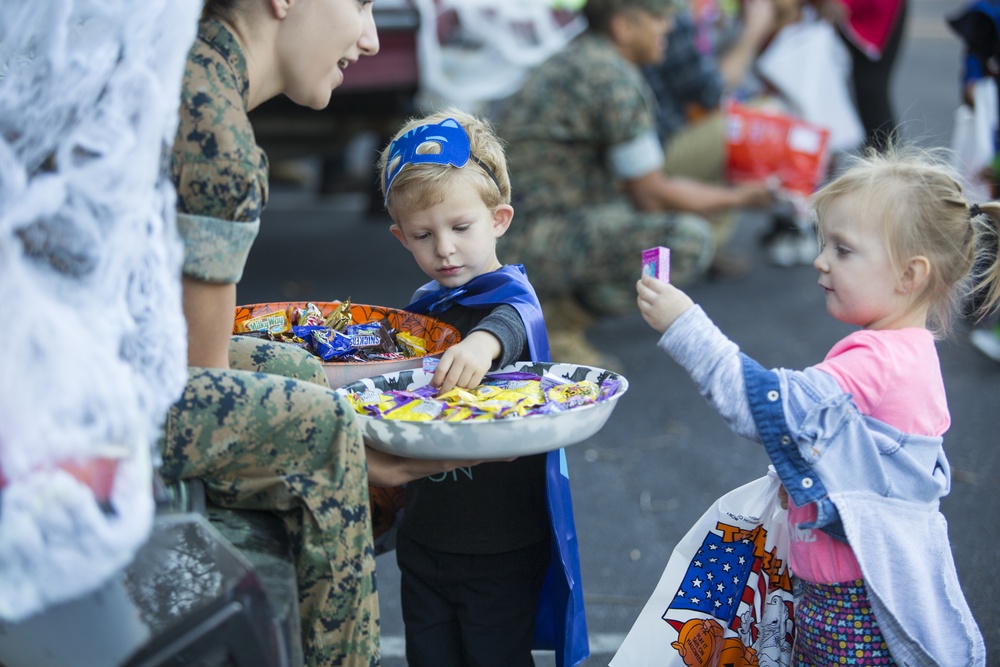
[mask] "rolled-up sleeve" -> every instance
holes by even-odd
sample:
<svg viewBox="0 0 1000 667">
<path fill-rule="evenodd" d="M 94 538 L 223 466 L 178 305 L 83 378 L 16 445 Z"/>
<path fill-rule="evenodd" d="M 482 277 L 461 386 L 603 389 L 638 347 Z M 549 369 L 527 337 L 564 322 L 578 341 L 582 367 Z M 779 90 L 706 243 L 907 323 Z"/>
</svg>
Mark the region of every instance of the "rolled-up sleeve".
<svg viewBox="0 0 1000 667">
<path fill-rule="evenodd" d="M 268 194 L 266 158 L 255 146 L 245 151 L 231 151 L 236 157 L 207 159 L 193 149 L 181 154 L 185 161 L 177 160 L 174 166 L 177 191 L 177 225 L 185 244 L 184 275 L 211 283 L 235 283 L 240 280 L 251 247 L 257 235 Z"/>
<path fill-rule="evenodd" d="M 241 279 L 250 249 L 259 231 L 259 220 L 240 222 L 196 215 L 179 213 L 177 217 L 178 229 L 185 243 L 183 270 L 184 275 L 211 283 L 238 283 Z"/>
</svg>

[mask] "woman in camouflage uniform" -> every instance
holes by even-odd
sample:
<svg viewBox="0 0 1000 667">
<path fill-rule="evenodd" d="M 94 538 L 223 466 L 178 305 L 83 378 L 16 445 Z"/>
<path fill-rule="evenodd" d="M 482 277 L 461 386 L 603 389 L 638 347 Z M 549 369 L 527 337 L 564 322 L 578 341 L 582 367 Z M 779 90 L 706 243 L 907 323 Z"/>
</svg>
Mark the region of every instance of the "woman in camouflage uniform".
<svg viewBox="0 0 1000 667">
<path fill-rule="evenodd" d="M 304 654 L 308 665 L 379 665 L 379 621 L 368 483 L 393 485 L 454 465 L 398 459 L 365 448 L 351 408 L 329 388 L 322 368 L 311 355 L 290 346 L 232 337 L 237 287 L 268 196 L 268 161 L 255 139 L 248 111 L 281 92 L 300 105 L 322 110 L 329 102 L 331 91 L 343 82 L 343 70 L 363 55 L 375 55 L 379 47 L 370 0 L 208 0 L 185 69 L 178 131 L 170 167 L 178 194 L 178 227 L 185 241 L 183 296 L 188 329 L 189 380 L 184 394 L 169 413 L 162 449 L 165 479 L 202 478 L 212 501 L 224 506 L 274 511 L 285 522 L 296 562 Z"/>
</svg>

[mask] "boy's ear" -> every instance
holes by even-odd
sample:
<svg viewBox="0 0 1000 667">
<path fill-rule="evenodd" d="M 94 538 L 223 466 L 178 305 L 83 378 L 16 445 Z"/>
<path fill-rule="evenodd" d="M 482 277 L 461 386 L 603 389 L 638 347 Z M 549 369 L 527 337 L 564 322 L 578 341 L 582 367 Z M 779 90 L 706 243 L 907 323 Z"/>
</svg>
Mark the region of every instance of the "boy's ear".
<svg viewBox="0 0 1000 667">
<path fill-rule="evenodd" d="M 392 223 L 389 228 L 390 232 L 399 240 L 402 245 L 408 249 L 408 244 L 404 232 L 396 223 Z"/>
<path fill-rule="evenodd" d="M 901 288 L 904 294 L 918 294 L 923 288 L 926 283 L 930 273 L 930 264 L 928 259 L 921 255 L 910 258 L 904 268 L 901 283 Z"/>
<path fill-rule="evenodd" d="M 494 228 L 493 226 L 495 238 L 502 237 L 509 227 L 514 213 L 512 206 L 508 204 L 503 204 L 495 208 L 493 214 Z"/>
</svg>

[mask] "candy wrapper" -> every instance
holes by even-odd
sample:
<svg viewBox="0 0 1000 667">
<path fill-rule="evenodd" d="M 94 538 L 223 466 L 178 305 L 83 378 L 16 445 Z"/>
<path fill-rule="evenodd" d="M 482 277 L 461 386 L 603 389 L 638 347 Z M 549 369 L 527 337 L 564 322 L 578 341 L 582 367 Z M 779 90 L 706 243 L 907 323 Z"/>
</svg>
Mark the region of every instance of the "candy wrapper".
<svg viewBox="0 0 1000 667">
<path fill-rule="evenodd" d="M 468 459 L 503 458 L 540 453 L 585 440 L 602 427 L 620 398 L 627 390 L 629 382 L 622 376 L 604 369 L 561 363 L 520 362 L 485 376 L 479 385 L 471 389 L 457 388 L 441 394 L 429 383 L 434 373 L 419 368 L 366 378 L 344 386 L 340 390 L 356 409 L 358 421 L 369 444 L 380 450 L 407 457 Z"/>
<path fill-rule="evenodd" d="M 339 304 L 330 314 L 325 317 L 325 325 L 333 329 L 340 331 L 353 323 L 352 309 L 350 299 L 346 299 Z"/>
<path fill-rule="evenodd" d="M 233 331 L 238 334 L 269 338 L 274 341 L 299 345 L 326 362 L 355 362 L 396 360 L 426 355 L 427 345 L 423 338 L 407 332 L 397 347 L 397 338 L 400 334 L 385 318 L 369 322 L 353 323 L 350 301 L 344 301 L 326 316 L 316 304 L 309 302 L 303 308 L 292 304 L 281 310 L 270 311 L 237 323 Z"/>
<path fill-rule="evenodd" d="M 353 348 L 363 353 L 380 354 L 394 354 L 398 352 L 395 340 L 397 332 L 389 326 L 384 319 L 372 322 L 351 325 L 345 328 L 344 332 L 350 339 Z"/>
<path fill-rule="evenodd" d="M 373 389 L 362 393 L 363 399 L 352 398 L 351 402 L 359 413 L 385 420 L 428 421 L 439 419 L 453 422 L 471 420 L 505 419 L 572 410 L 611 397 L 620 385 L 618 380 L 605 379 L 602 384 L 608 384 L 610 391 L 602 391 L 602 386 L 588 380 L 575 381 L 562 379 L 554 383 L 550 374 L 546 377 L 525 373 L 499 373 L 485 376 L 481 384 L 471 389 L 455 388 L 440 394 L 429 384 L 412 391 L 390 390 L 382 394 Z"/>
<path fill-rule="evenodd" d="M 412 357 L 424 356 L 426 353 L 426 343 L 424 339 L 404 331 L 400 331 L 396 333 L 396 345 L 405 356 Z"/>
<path fill-rule="evenodd" d="M 236 324 L 234 331 L 238 334 L 253 333 L 265 333 L 273 336 L 282 334 L 291 331 L 292 323 L 286 310 L 271 311 Z"/>
<path fill-rule="evenodd" d="M 429 316 L 392 308 L 352 303 L 348 301 L 328 302 L 273 302 L 240 306 L 236 308 L 234 334 L 262 338 L 307 349 L 319 359 L 331 387 L 339 387 L 362 378 L 410 368 L 419 368 L 423 360 L 440 356 L 447 348 L 461 340 L 459 332 L 453 327 Z"/>
<path fill-rule="evenodd" d="M 306 304 L 305 308 L 298 308 L 291 305 L 285 310 L 289 314 L 289 318 L 295 325 L 302 326 L 327 326 L 326 319 L 317 305 L 311 302 Z"/>
<path fill-rule="evenodd" d="M 670 280 L 670 249 L 661 246 L 647 249 L 642 252 L 642 276 L 648 275 L 668 284 Z"/>
</svg>

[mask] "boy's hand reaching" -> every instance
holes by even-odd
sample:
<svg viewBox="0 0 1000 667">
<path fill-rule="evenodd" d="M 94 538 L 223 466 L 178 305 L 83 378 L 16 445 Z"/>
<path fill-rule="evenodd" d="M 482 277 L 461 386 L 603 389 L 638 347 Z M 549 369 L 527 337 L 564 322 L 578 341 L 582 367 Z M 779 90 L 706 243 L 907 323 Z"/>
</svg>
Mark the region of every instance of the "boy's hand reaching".
<svg viewBox="0 0 1000 667">
<path fill-rule="evenodd" d="M 644 320 L 655 330 L 664 333 L 680 315 L 693 306 L 694 302 L 686 294 L 670 284 L 658 280 L 650 276 L 643 276 L 637 283 L 638 306 Z"/>
<path fill-rule="evenodd" d="M 473 388 L 477 386 L 491 366 L 494 359 L 500 355 L 501 349 L 499 340 L 491 334 L 484 331 L 474 331 L 459 343 L 452 346 L 442 355 L 430 384 L 438 388 L 440 392 L 446 392 L 457 386 L 464 388 Z"/>
</svg>

